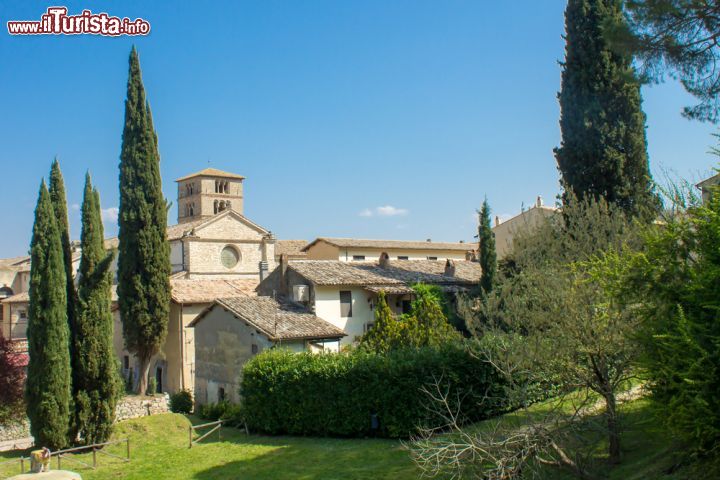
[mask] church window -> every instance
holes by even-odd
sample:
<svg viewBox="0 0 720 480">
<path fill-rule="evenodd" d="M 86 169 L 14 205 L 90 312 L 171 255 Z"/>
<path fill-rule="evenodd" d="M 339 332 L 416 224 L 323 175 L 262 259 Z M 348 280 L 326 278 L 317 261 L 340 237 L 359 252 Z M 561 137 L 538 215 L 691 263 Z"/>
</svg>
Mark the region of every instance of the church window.
<svg viewBox="0 0 720 480">
<path fill-rule="evenodd" d="M 230 246 L 225 246 L 221 252 L 221 262 L 226 268 L 230 269 L 235 267 L 238 263 L 240 259 L 240 255 L 238 251 L 234 247 Z"/>
<path fill-rule="evenodd" d="M 194 216 L 194 203 L 191 203 L 189 207 L 189 216 Z"/>
<path fill-rule="evenodd" d="M 215 200 L 214 203 L 214 214 L 217 214 L 219 210 L 219 205 L 218 200 Z"/>
</svg>

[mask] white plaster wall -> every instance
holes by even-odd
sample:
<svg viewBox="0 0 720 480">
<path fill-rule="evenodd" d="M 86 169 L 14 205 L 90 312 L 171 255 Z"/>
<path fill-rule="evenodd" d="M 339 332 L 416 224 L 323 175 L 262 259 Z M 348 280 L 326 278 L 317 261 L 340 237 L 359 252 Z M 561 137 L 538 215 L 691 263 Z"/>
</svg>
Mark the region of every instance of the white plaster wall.
<svg viewBox="0 0 720 480">
<path fill-rule="evenodd" d="M 374 321 L 374 312 L 368 301 L 371 297 L 370 293 L 358 287 L 347 287 L 324 286 L 315 288 L 315 312 L 317 316 L 344 330 L 347 335 L 340 340 L 341 345 L 351 344 L 364 334 L 364 325 Z M 350 290 L 352 295 L 352 317 L 345 318 L 340 316 L 340 291 Z"/>
<path fill-rule="evenodd" d="M 439 261 L 443 261 L 447 259 L 460 260 L 466 260 L 465 252 L 453 250 L 438 250 L 390 249 L 346 249 L 340 248 L 338 260 L 353 262 L 353 256 L 360 255 L 365 255 L 365 261 L 378 261 L 383 252 L 388 253 L 390 260 L 397 260 L 399 256 L 407 256 L 409 260 L 426 260 L 430 257 L 436 257 Z M 472 245 L 468 244 L 468 251 L 473 249 Z"/>
</svg>

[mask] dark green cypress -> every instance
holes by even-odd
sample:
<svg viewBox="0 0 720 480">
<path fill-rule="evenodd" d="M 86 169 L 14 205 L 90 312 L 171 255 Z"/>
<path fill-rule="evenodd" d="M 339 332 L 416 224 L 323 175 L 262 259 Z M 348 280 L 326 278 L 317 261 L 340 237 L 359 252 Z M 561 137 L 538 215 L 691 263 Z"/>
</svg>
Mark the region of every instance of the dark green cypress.
<svg viewBox="0 0 720 480">
<path fill-rule="evenodd" d="M 110 268 L 114 254 L 104 250 L 104 232 L 101 216 L 99 193 L 92 188 L 89 172 L 86 178 L 81 214 L 82 218 L 81 247 L 82 251 L 79 273 L 78 295 L 79 299 L 74 346 L 75 357 L 73 365 L 76 424 L 80 440 L 87 444 L 104 442 L 109 438 L 115 416 L 115 409 L 121 390 L 116 361 L 113 349 L 113 320 L 111 310 L 111 273 Z"/>
<path fill-rule="evenodd" d="M 31 246 L 30 299 L 27 335 L 29 351 L 29 361 L 26 388 L 26 405 L 31 431 L 37 445 L 58 449 L 67 445 L 71 411 L 71 377 L 67 307 L 66 273 L 63 261 L 62 241 L 50 195 L 43 180 L 41 184 L 36 210 Z"/>
<path fill-rule="evenodd" d="M 479 212 L 479 225 L 478 229 L 479 249 L 479 260 L 481 267 L 481 274 L 480 285 L 483 292 L 487 294 L 491 292 L 494 286 L 497 267 L 497 261 L 495 241 L 495 237 L 492 231 L 490 215 L 491 211 L 487 199 L 485 199 Z"/>
<path fill-rule="evenodd" d="M 130 56 L 120 168 L 119 241 L 118 276 L 118 291 L 120 311 L 123 322 L 123 333 L 126 346 L 138 358 L 140 378 L 137 390 L 145 394 L 151 358 L 161 349 L 167 334 L 170 296 L 169 276 L 171 272 L 169 249 L 166 234 L 167 220 L 166 203 L 162 193 L 157 139 L 145 94 L 137 52 L 133 46 Z"/>
<path fill-rule="evenodd" d="M 646 214 L 655 210 L 658 204 L 653 191 L 648 162 L 645 128 L 645 116 L 641 108 L 640 86 L 632 66 L 632 56 L 612 51 L 603 30 L 604 26 L 624 21 L 620 2 L 616 0 L 569 0 L 565 13 L 566 35 L 566 56 L 563 65 L 561 90 L 559 97 L 561 112 L 560 124 L 562 137 L 561 147 L 555 149 L 555 155 L 562 178 L 561 182 L 566 192 L 572 191 L 579 196 L 604 197 L 607 201 L 618 205 L 631 215 Z"/>
<path fill-rule="evenodd" d="M 63 177 L 57 157 L 52 162 L 49 178 L 48 189 L 62 244 L 63 254 L 66 276 L 66 287 L 67 309 L 70 339 L 71 375 L 74 383 L 74 362 L 76 357 L 74 353 L 75 323 L 76 325 L 78 303 L 77 294 L 74 283 L 74 273 L 72 249 L 70 241 L 69 226 L 66 193 Z M 71 444 L 77 436 L 77 429 L 72 416 L 71 421 L 69 437 Z"/>
</svg>

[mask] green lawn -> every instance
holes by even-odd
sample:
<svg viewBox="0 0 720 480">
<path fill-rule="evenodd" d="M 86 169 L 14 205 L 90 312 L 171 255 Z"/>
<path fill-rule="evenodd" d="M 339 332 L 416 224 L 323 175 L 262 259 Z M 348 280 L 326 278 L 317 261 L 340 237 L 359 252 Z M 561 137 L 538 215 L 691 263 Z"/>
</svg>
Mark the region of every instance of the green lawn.
<svg viewBox="0 0 720 480">
<path fill-rule="evenodd" d="M 115 438 L 131 438 L 132 462 L 124 463 L 116 459 L 98 455 L 99 467 L 94 471 L 65 459 L 63 467 L 77 471 L 87 480 L 102 479 L 259 479 L 389 479 L 398 480 L 418 478 L 419 473 L 398 441 L 367 439 L 337 439 L 248 435 L 234 428 L 223 428 L 221 442 L 214 434 L 201 444 L 188 449 L 188 426 L 197 419 L 174 414 L 165 414 L 122 422 L 116 429 Z M 662 428 L 658 427 L 650 414 L 648 400 L 641 399 L 624 404 L 621 411 L 625 431 L 622 438 L 624 458 L 621 464 L 611 469 L 604 463 L 604 442 L 597 442 L 596 464 L 593 472 L 597 477 L 615 480 L 639 480 L 649 479 L 668 480 L 716 478 L 707 465 L 689 462 L 683 451 Z M 573 478 L 554 469 L 547 469 L 540 478 L 562 480 Z M 19 472 L 19 465 L 0 466 L 0 479 Z M 505 416 L 504 421 L 515 422 L 524 414 L 517 412 Z M 0 461 L 18 457 L 20 452 L 0 453 Z M 125 446 L 119 445 L 108 448 L 110 453 L 123 454 Z M 85 454 L 75 457 L 91 464 L 91 455 Z M 472 427 L 483 429 L 483 422 Z M 544 406 L 538 405 L 533 409 L 540 410 Z"/>
<path fill-rule="evenodd" d="M 124 462 L 98 454 L 99 467 L 94 471 L 65 459 L 62 467 L 80 472 L 85 480 L 104 479 L 196 479 L 200 480 L 221 479 L 392 479 L 397 480 L 417 478 L 417 473 L 407 453 L 397 441 L 366 439 L 353 440 L 294 437 L 271 437 L 245 434 L 235 428 L 222 428 L 222 442 L 214 434 L 200 444 L 188 450 L 188 427 L 191 421 L 183 415 L 164 414 L 127 421 L 118 425 L 114 438 L 131 438 L 131 463 Z M 0 478 L 19 472 L 19 465 L 12 468 L 0 466 Z M 18 457 L 18 452 L 0 454 L 0 461 Z M 119 454 L 124 451 L 125 446 L 112 446 L 108 451 Z M 78 459 L 91 463 L 91 455 L 80 455 Z"/>
</svg>

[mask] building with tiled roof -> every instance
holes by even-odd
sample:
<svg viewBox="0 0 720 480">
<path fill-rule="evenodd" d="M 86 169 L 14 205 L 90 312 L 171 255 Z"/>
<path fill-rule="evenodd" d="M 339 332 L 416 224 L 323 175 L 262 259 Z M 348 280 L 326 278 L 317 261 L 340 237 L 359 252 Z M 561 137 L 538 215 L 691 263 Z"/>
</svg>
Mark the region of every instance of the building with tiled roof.
<svg viewBox="0 0 720 480">
<path fill-rule="evenodd" d="M 448 259 L 444 261 L 410 260 L 395 260 L 383 253 L 378 260 L 370 262 L 348 262 L 337 260 L 304 260 L 292 261 L 282 258 L 279 266 L 257 288 L 259 295 L 271 295 L 284 296 L 307 306 L 321 318 L 343 330 L 348 336 L 341 338 L 341 344 L 352 344 L 374 324 L 374 309 L 380 291 L 385 294 L 391 310 L 397 314 L 408 313 L 414 294 L 413 286 L 417 284 L 436 285 L 450 294 L 472 289 L 479 283 L 481 272 L 480 264 L 474 261 Z"/>
<path fill-rule="evenodd" d="M 448 259 L 457 260 L 471 260 L 475 258 L 478 247 L 477 243 L 454 242 L 434 242 L 429 239 L 425 241 L 379 240 L 348 238 L 319 237 L 303 247 L 302 251 L 306 253 L 309 260 L 333 260 L 363 262 L 378 259 L 381 253 L 386 253 L 394 260 L 430 260 L 443 261 Z"/>
<path fill-rule="evenodd" d="M 276 261 L 278 261 L 282 255 L 286 255 L 289 260 L 307 259 L 307 253 L 303 250 L 309 243 L 305 240 L 276 240 L 275 253 Z"/>
<path fill-rule="evenodd" d="M 345 337 L 345 332 L 314 314 L 306 307 L 291 301 L 266 296 L 256 297 L 241 296 L 218 299 L 195 318 L 188 326 L 194 330 L 195 346 L 195 401 L 200 404 L 214 403 L 222 400 L 239 401 L 239 374 L 245 362 L 264 350 L 279 347 L 298 352 L 307 351 L 338 351 L 340 338 Z"/>
</svg>

